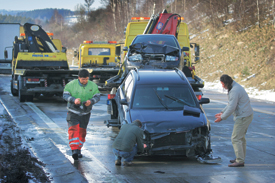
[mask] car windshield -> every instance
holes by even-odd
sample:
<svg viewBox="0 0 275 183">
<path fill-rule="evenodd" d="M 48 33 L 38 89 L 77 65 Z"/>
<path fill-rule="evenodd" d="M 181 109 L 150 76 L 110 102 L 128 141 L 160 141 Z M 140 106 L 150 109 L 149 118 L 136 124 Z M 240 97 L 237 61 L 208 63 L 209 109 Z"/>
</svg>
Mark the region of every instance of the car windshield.
<svg viewBox="0 0 275 183">
<path fill-rule="evenodd" d="M 140 108 L 149 109 L 165 109 L 182 110 L 183 106 L 186 105 L 193 107 L 196 107 L 196 103 L 194 98 L 191 92 L 194 92 L 186 85 L 138 85 L 134 96 L 132 107 L 134 109 L 142 109 Z"/>
<path fill-rule="evenodd" d="M 178 47 L 177 43 L 176 43 L 175 39 L 172 38 L 174 37 L 160 36 L 137 36 L 135 40 L 133 41 L 132 45 L 138 43 L 146 43 L 153 44 L 168 45 L 174 47 Z"/>
</svg>

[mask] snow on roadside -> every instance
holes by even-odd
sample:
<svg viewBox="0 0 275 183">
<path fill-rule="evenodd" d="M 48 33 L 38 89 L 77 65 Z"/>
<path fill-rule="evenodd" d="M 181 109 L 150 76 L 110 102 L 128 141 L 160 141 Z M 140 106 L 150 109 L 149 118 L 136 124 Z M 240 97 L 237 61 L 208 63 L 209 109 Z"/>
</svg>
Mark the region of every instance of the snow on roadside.
<svg viewBox="0 0 275 183">
<path fill-rule="evenodd" d="M 275 91 L 273 90 L 261 90 L 261 91 L 253 87 L 248 87 L 250 88 L 245 88 L 245 89 L 249 96 L 251 98 L 263 100 L 274 102 L 275 102 Z M 212 82 L 206 82 L 205 80 L 205 84 L 204 89 L 208 90 L 212 90 L 217 92 L 224 93 L 226 94 L 227 92 L 226 90 L 222 88 L 220 81 L 216 80 L 218 81 Z"/>
</svg>

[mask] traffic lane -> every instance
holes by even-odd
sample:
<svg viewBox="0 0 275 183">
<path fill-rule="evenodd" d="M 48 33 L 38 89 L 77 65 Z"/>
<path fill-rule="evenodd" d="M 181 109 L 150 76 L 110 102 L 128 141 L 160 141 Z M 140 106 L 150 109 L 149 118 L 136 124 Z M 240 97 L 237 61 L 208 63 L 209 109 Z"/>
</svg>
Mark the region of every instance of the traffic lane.
<svg viewBox="0 0 275 183">
<path fill-rule="evenodd" d="M 250 180 L 252 182 L 269 182 L 275 179 L 274 169 L 275 171 L 275 145 L 274 147 L 275 142 L 274 135 L 275 125 L 274 123 L 275 119 L 275 115 L 266 114 L 254 111 L 254 116 L 253 120 L 248 129 L 246 136 L 247 147 L 246 152 L 245 169 L 241 168 L 242 176 L 250 175 L 251 178 L 243 180 Z M 209 104 L 203 105 L 205 111 L 211 124 L 212 143 L 213 145 L 214 153 L 222 157 L 223 161 L 222 165 L 223 164 L 229 164 L 229 160 L 235 158 L 234 151 L 231 142 L 231 135 L 233 128 L 234 123 L 232 115 L 227 120 L 223 120 L 219 123 L 214 122 L 215 118 L 215 114 L 222 110 L 226 105 L 218 102 L 212 102 Z"/>
<path fill-rule="evenodd" d="M 247 140 L 250 139 L 251 141 L 250 145 L 254 148 L 267 153 L 274 154 L 275 150 L 274 142 L 273 140 L 275 137 L 274 133 L 275 127 L 274 120 L 275 122 L 275 103 L 273 102 L 265 101 L 261 100 L 251 99 L 251 104 L 253 108 L 254 112 L 253 116 L 253 120 L 248 129 L 247 135 Z M 233 128 L 234 123 L 232 115 L 226 120 L 222 121 L 219 123 L 214 123 L 215 117 L 213 116 L 217 113 L 215 110 L 221 111 L 226 105 L 228 100 L 227 98 L 227 94 L 225 94 L 209 91 L 204 92 L 205 97 L 209 97 L 212 105 L 213 103 L 216 108 L 210 109 L 209 105 L 203 105 L 207 115 L 210 120 L 213 134 L 215 131 L 218 133 L 218 129 L 215 130 L 215 127 L 222 128 L 223 126 L 228 133 L 222 133 L 225 135 L 231 135 Z M 260 143 L 264 141 L 266 143 Z M 219 134 L 221 136 L 223 134 Z"/>
</svg>

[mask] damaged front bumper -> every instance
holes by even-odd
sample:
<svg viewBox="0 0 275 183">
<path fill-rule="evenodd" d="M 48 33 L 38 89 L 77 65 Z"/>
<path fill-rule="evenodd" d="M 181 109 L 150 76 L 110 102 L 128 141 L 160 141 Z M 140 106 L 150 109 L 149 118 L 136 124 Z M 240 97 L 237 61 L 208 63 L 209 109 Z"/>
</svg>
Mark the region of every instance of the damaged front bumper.
<svg viewBox="0 0 275 183">
<path fill-rule="evenodd" d="M 189 157 L 201 157 L 203 158 L 208 156 L 212 152 L 211 148 L 210 135 L 208 128 L 205 126 L 203 127 L 199 127 L 192 130 L 182 132 L 158 133 L 150 133 L 146 131 L 144 133 L 144 142 L 147 146 L 144 151 L 143 155 L 147 156 L 156 155 L 181 155 Z"/>
</svg>

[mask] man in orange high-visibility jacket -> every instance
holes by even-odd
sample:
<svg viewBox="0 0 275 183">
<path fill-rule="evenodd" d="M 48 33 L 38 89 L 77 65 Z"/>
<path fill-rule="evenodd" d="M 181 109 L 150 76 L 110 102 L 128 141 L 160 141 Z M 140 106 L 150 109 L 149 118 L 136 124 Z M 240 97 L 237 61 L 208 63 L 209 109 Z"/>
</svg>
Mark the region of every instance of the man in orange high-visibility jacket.
<svg viewBox="0 0 275 183">
<path fill-rule="evenodd" d="M 100 93 L 96 84 L 89 80 L 89 73 L 86 69 L 79 70 L 78 78 L 70 82 L 65 86 L 63 94 L 63 98 L 68 102 L 67 105 L 68 112 L 67 115 L 69 142 L 72 152 L 72 156 L 75 161 L 82 157 L 81 150 L 85 141 L 87 125 L 88 125 L 93 105 L 100 100 Z"/>
</svg>

